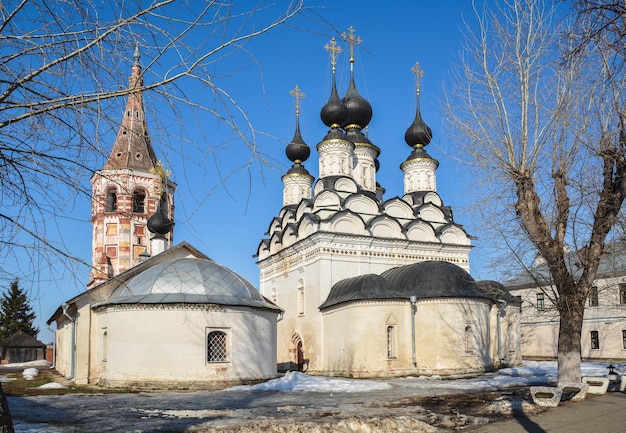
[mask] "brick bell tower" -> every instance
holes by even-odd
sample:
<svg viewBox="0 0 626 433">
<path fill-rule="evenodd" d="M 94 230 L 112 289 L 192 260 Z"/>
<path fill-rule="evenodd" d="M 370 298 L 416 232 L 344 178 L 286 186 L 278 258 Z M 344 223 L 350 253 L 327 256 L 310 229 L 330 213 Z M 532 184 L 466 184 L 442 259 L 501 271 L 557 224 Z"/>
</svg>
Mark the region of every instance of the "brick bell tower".
<svg viewBox="0 0 626 433">
<path fill-rule="evenodd" d="M 168 174 L 157 160 L 151 144 L 145 118 L 142 93 L 143 79 L 137 46 L 134 55 L 134 60 L 129 81 L 129 95 L 122 121 L 110 154 L 102 169 L 95 172 L 91 179 L 92 191 L 92 268 L 88 288 L 94 287 L 136 265 L 144 258 L 153 254 L 152 237 L 147 227 L 147 223 L 151 216 L 155 214 L 159 206 L 163 208 L 160 212 L 166 214 L 173 223 L 174 213 L 173 195 L 176 185 L 168 179 Z M 173 230 L 160 236 L 161 244 L 157 253 L 170 246 L 173 240 Z"/>
</svg>

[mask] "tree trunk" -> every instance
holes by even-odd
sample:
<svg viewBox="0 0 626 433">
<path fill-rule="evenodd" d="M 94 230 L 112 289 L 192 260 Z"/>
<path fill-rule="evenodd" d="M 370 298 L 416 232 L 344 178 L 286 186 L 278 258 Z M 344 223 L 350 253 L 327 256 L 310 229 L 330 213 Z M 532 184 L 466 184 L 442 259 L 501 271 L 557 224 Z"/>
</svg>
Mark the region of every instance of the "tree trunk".
<svg viewBox="0 0 626 433">
<path fill-rule="evenodd" d="M 560 322 L 558 340 L 558 352 L 557 356 L 558 364 L 558 382 L 581 382 L 581 336 L 585 304 L 584 299 L 581 301 L 577 301 L 559 306 L 559 312 Z M 560 300 L 564 299 L 561 296 Z"/>
</svg>

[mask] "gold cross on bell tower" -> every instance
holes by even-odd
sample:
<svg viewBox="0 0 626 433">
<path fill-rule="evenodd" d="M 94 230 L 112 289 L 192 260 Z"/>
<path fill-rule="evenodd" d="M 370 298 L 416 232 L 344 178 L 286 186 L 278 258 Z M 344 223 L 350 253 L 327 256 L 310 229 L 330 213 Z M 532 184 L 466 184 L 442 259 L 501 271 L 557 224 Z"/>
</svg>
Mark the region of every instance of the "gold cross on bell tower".
<svg viewBox="0 0 626 433">
<path fill-rule="evenodd" d="M 301 92 L 299 87 L 297 84 L 294 89 L 290 91 L 290 95 L 294 96 L 294 100 L 296 111 L 296 115 L 299 115 L 299 111 L 301 106 L 301 99 L 305 98 L 305 94 Z"/>
<path fill-rule="evenodd" d="M 411 71 L 415 77 L 416 89 L 416 93 L 420 94 L 421 88 L 421 81 L 424 75 L 424 71 L 420 68 L 419 62 L 416 62 L 414 66 L 411 69 Z"/>
<path fill-rule="evenodd" d="M 161 160 L 156 162 L 155 166 L 150 168 L 149 171 L 151 174 L 159 176 L 161 180 L 161 184 L 159 188 L 156 188 L 161 191 L 154 191 L 157 193 L 164 192 L 162 191 L 167 191 L 168 186 L 168 182 L 171 172 L 165 169 Z"/>
<path fill-rule="evenodd" d="M 362 42 L 361 38 L 355 35 L 355 29 L 351 26 L 350 26 L 347 33 L 345 32 L 341 34 L 343 40 L 347 42 L 349 46 L 350 50 L 350 62 L 354 62 L 354 48 Z"/>
<path fill-rule="evenodd" d="M 325 44 L 324 47 L 329 53 L 331 58 L 332 71 L 335 72 L 336 70 L 336 62 L 338 55 L 342 52 L 342 48 L 336 44 L 336 42 L 335 37 L 331 38 L 330 44 Z"/>
</svg>

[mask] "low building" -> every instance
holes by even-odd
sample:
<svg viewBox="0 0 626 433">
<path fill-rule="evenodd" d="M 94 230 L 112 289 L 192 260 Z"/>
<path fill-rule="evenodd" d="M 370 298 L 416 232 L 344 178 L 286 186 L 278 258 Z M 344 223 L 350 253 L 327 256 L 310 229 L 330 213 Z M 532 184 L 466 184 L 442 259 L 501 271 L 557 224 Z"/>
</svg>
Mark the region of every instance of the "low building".
<svg viewBox="0 0 626 433">
<path fill-rule="evenodd" d="M 32 336 L 27 334 L 23 330 L 18 330 L 0 342 L 0 346 L 1 354 L 0 363 L 4 364 L 13 363 L 20 363 L 46 359 L 45 358 L 45 353 L 46 345 Z"/>
<path fill-rule="evenodd" d="M 582 330 L 581 355 L 584 360 L 626 361 L 626 242 L 620 241 L 607 244 L 598 269 L 597 276 L 586 305 Z M 555 359 L 557 355 L 559 319 L 555 304 L 557 297 L 546 262 L 539 258 L 528 270 L 504 284 L 510 294 L 522 297 L 521 331 L 522 335 L 522 356 L 526 359 Z M 570 252 L 565 255 L 569 267 L 576 276 L 578 264 L 578 254 Z"/>
<path fill-rule="evenodd" d="M 391 269 L 379 275 L 369 274 L 343 280 L 334 285 L 326 301 L 320 307 L 323 327 L 322 334 L 333 336 L 323 342 L 323 361 L 327 374 L 357 376 L 385 376 L 415 374 L 432 374 L 481 373 L 502 365 L 518 365 L 521 361 L 519 343 L 519 321 L 520 301 L 506 293 L 498 283 L 475 281 L 465 270 L 449 262 L 437 261 L 425 261 Z"/>
<path fill-rule="evenodd" d="M 209 388 L 250 381 L 271 379 L 276 376 L 276 326 L 281 309 L 262 296 L 254 286 L 231 270 L 214 262 L 186 243 L 181 243 L 90 289 L 60 306 L 47 322 L 56 324 L 56 370 L 80 384 L 169 388 Z"/>
</svg>

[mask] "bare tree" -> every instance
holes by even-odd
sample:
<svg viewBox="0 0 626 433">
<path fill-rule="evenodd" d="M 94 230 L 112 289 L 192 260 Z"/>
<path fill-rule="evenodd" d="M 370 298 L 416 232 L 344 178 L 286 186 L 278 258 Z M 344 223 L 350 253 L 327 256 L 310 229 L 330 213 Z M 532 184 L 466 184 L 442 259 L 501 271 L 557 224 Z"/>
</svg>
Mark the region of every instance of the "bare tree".
<svg viewBox="0 0 626 433">
<path fill-rule="evenodd" d="M 481 206 L 499 223 L 493 225 L 508 245 L 522 248 L 517 255 L 521 262 L 528 260 L 522 249 L 529 246 L 544 259 L 549 270 L 560 321 L 558 341 L 559 381 L 580 381 L 581 335 L 585 303 L 594 281 L 607 236 L 615 226 L 626 194 L 626 159 L 624 118 L 616 107 L 624 107 L 624 78 L 618 80 L 608 61 L 606 52 L 596 47 L 581 47 L 576 56 L 562 57 L 574 47 L 569 38 L 571 23 L 564 19 L 566 4 L 535 0 L 502 0 L 492 9 L 476 10 L 477 30 L 468 27 L 466 40 L 454 86 L 448 96 L 447 114 L 477 177 L 490 184 Z M 576 252 L 576 266 L 570 265 L 568 250 Z"/>
<path fill-rule="evenodd" d="M 185 124 L 203 124 L 210 115 L 232 129 L 234 136 L 248 146 L 251 158 L 257 157 L 255 132 L 244 110 L 231 95 L 224 80 L 248 64 L 255 64 L 254 55 L 245 47 L 248 41 L 290 21 L 303 10 L 302 0 L 292 0 L 276 4 L 237 2 L 153 0 L 147 2 L 66 0 L 55 2 L 23 1 L 0 3 L 0 201 L 0 277 L 7 278 L 26 273 L 24 269 L 9 269 L 7 263 L 23 264 L 27 256 L 31 268 L 57 265 L 60 260 L 69 267 L 79 259 L 70 255 L 56 226 L 60 218 L 67 218 L 78 194 L 90 195 L 87 180 L 96 168 L 95 162 L 109 151 L 111 132 L 117 131 L 121 118 L 120 103 L 131 89 L 119 79 L 128 77 L 135 45 L 141 50 L 145 85 L 142 89 L 163 111 L 152 120 L 176 125 L 176 142 L 198 147 L 209 153 L 215 144 L 206 139 L 203 143 L 191 142 L 184 132 Z M 221 66 L 227 57 L 239 59 L 226 70 Z"/>
</svg>

